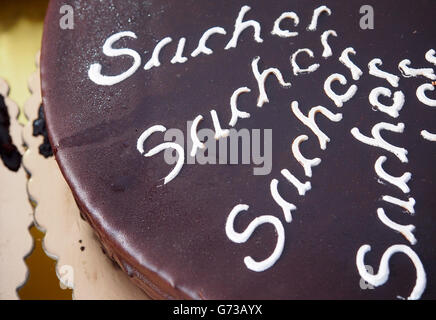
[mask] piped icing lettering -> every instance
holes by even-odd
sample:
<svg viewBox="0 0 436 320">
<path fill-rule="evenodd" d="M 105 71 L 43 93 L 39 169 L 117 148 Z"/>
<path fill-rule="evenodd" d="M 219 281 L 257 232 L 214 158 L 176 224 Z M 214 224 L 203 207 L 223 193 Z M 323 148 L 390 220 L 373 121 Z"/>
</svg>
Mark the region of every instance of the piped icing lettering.
<svg viewBox="0 0 436 320">
<path fill-rule="evenodd" d="M 326 30 L 328 31 L 324 31 L 321 36 L 321 43 L 323 47 L 323 50 L 322 57 L 327 58 L 331 56 L 332 56 L 332 50 L 328 42 L 329 35 L 330 36 L 338 37 L 337 36 L 337 34 L 335 30 Z"/>
<path fill-rule="evenodd" d="M 389 106 L 382 104 L 379 100 L 380 95 L 390 98 L 393 95 L 390 89 L 383 87 L 377 87 L 372 90 L 369 96 L 369 100 L 370 104 L 380 111 L 385 113 L 394 118 L 396 118 L 399 116 L 399 112 L 402 108 L 405 102 L 405 97 L 402 91 L 395 91 L 393 98 L 393 104 Z"/>
<path fill-rule="evenodd" d="M 395 222 L 388 218 L 383 208 L 378 208 L 377 210 L 377 214 L 380 221 L 393 230 L 400 233 L 414 246 L 417 242 L 416 238 L 412 232 L 416 229 L 414 225 L 402 225 Z"/>
<path fill-rule="evenodd" d="M 261 26 L 257 21 L 253 20 L 243 21 L 245 14 L 252 8 L 246 5 L 241 8 L 236 21 L 233 34 L 231 40 L 226 44 L 225 50 L 232 48 L 236 48 L 239 36 L 246 29 L 250 27 L 254 28 L 254 40 L 259 43 L 263 43 L 263 39 L 260 36 Z"/>
<path fill-rule="evenodd" d="M 359 80 L 363 73 L 361 69 L 359 68 L 350 60 L 349 55 L 351 54 L 356 55 L 356 51 L 351 47 L 344 49 L 340 56 L 339 61 L 347 67 L 350 71 L 352 75 L 353 80 Z"/>
<path fill-rule="evenodd" d="M 308 177 L 312 177 L 312 167 L 319 165 L 321 163 L 321 159 L 319 158 L 308 159 L 306 158 L 301 154 L 299 146 L 300 146 L 301 142 L 308 140 L 308 136 L 306 135 L 301 135 L 294 139 L 294 140 L 292 144 L 292 152 L 295 158 L 303 167 L 306 176 Z"/>
<path fill-rule="evenodd" d="M 237 204 L 231 211 L 227 218 L 225 228 L 227 237 L 234 243 L 245 243 L 251 236 L 256 229 L 263 224 L 271 224 L 274 226 L 277 236 L 277 241 L 276 246 L 272 254 L 264 260 L 260 261 L 255 261 L 251 256 L 247 256 L 244 258 L 244 262 L 247 268 L 256 272 L 261 272 L 267 270 L 275 264 L 280 257 L 283 251 L 285 240 L 285 234 L 283 226 L 279 219 L 270 215 L 263 215 L 255 218 L 242 233 L 240 233 L 234 230 L 234 221 L 240 212 L 249 210 L 249 206 L 245 204 Z"/>
<path fill-rule="evenodd" d="M 394 245 L 388 248 L 384 253 L 381 259 L 378 271 L 376 274 L 370 274 L 366 269 L 364 259 L 365 261 L 365 255 L 371 250 L 371 246 L 367 245 L 362 245 L 359 249 L 356 256 L 356 263 L 359 274 L 367 282 L 376 287 L 380 286 L 386 283 L 389 278 L 390 271 L 389 266 L 389 260 L 394 254 L 400 252 L 405 254 L 410 258 L 416 269 L 416 283 L 408 299 L 411 300 L 415 300 L 420 299 L 425 289 L 427 280 L 426 279 L 426 274 L 422 263 L 417 254 L 409 247 L 405 245 Z"/>
<path fill-rule="evenodd" d="M 294 100 L 291 104 L 291 109 L 297 118 L 305 125 L 310 128 L 317 137 L 319 141 L 321 150 L 326 150 L 326 146 L 330 139 L 325 133 L 321 131 L 316 123 L 315 118 L 316 114 L 320 113 L 330 120 L 336 122 L 342 121 L 342 114 L 340 113 L 334 114 L 330 111 L 324 107 L 320 106 L 313 107 L 309 112 L 308 116 L 303 115 L 298 106 L 298 102 Z"/>
<path fill-rule="evenodd" d="M 431 68 L 419 68 L 417 69 L 409 67 L 411 63 L 412 62 L 408 59 L 404 59 L 399 63 L 398 67 L 404 77 L 415 77 L 422 76 L 427 78 L 431 80 L 436 80 L 436 75 L 434 74 L 434 70 Z"/>
<path fill-rule="evenodd" d="M 165 132 L 166 128 L 161 125 L 155 125 L 145 130 L 137 140 L 137 150 L 146 157 L 152 157 L 158 153 L 170 148 L 175 149 L 178 155 L 178 159 L 176 164 L 172 171 L 164 178 L 164 184 L 166 184 L 173 180 L 179 173 L 183 166 L 185 158 L 184 151 L 183 147 L 176 143 L 170 142 L 162 143 L 155 147 L 151 149 L 151 150 L 144 154 L 144 144 L 150 135 L 156 132 Z"/>
<path fill-rule="evenodd" d="M 389 174 L 384 170 L 382 166 L 385 161 L 387 160 L 387 156 L 380 156 L 375 163 L 375 171 L 380 178 L 390 183 L 398 188 L 404 192 L 402 193 L 408 193 L 410 192 L 410 188 L 408 187 L 407 182 L 411 179 L 412 175 L 409 171 L 405 173 L 399 177 L 395 177 Z"/>
<path fill-rule="evenodd" d="M 399 123 L 396 125 L 384 122 L 381 122 L 373 126 L 371 133 L 373 137 L 371 138 L 364 135 L 360 133 L 359 129 L 355 127 L 351 129 L 351 133 L 358 141 L 362 142 L 371 146 L 378 147 L 382 148 L 392 153 L 398 157 L 402 163 L 408 163 L 407 155 L 408 151 L 404 148 L 397 147 L 387 142 L 381 137 L 380 132 L 382 130 L 387 130 L 392 132 L 401 133 L 403 132 L 405 127 L 403 123 Z"/>
<path fill-rule="evenodd" d="M 432 142 L 436 142 L 436 134 L 430 133 L 430 132 L 426 130 L 422 130 L 421 132 L 421 136 L 425 139 Z"/>
<path fill-rule="evenodd" d="M 318 64 L 313 64 L 309 66 L 310 67 L 304 69 L 300 68 L 296 61 L 297 56 L 301 53 L 306 53 L 309 57 L 313 58 L 314 56 L 313 51 L 307 48 L 302 48 L 304 49 L 298 49 L 291 57 L 291 63 L 293 70 L 294 75 L 297 75 L 306 73 L 310 73 L 315 71 L 321 66 Z"/>
<path fill-rule="evenodd" d="M 297 179 L 294 175 L 290 173 L 288 169 L 283 169 L 282 171 L 281 169 L 281 174 L 292 184 L 295 186 L 300 196 L 304 196 L 306 192 L 310 190 L 311 188 L 311 183 L 308 181 L 307 181 L 303 183 Z"/>
<path fill-rule="evenodd" d="M 282 209 L 284 214 L 285 220 L 288 224 L 292 222 L 292 216 L 291 211 L 295 210 L 297 209 L 295 205 L 291 203 L 288 202 L 282 198 L 278 191 L 278 180 L 276 179 L 272 179 L 270 185 L 270 191 L 272 196 L 274 200 Z"/>
<path fill-rule="evenodd" d="M 280 23 L 285 19 L 289 19 L 293 20 L 294 24 L 294 26 L 298 26 L 299 22 L 299 18 L 297 14 L 294 12 L 283 12 L 279 18 L 275 20 L 274 24 L 273 29 L 271 32 L 272 35 L 276 35 L 283 38 L 294 37 L 298 35 L 298 32 L 293 32 L 286 30 L 281 29 L 280 27 Z"/>
<path fill-rule="evenodd" d="M 257 57 L 253 59 L 251 66 L 253 74 L 257 82 L 258 86 L 259 94 L 257 102 L 257 107 L 262 107 L 265 103 L 269 103 L 269 99 L 266 93 L 265 87 L 265 83 L 268 76 L 272 74 L 276 77 L 280 84 L 284 87 L 290 87 L 292 83 L 285 82 L 281 73 L 277 68 L 269 68 L 265 70 L 261 73 L 259 71 L 258 63 L 261 57 Z"/>
<path fill-rule="evenodd" d="M 191 157 L 195 157 L 198 148 L 199 149 L 203 149 L 205 148 L 205 144 L 200 141 L 197 134 L 197 128 L 199 123 L 203 118 L 203 116 L 202 115 L 198 115 L 194 120 L 191 127 L 190 131 L 192 143 L 192 147 L 190 155 Z"/>
<path fill-rule="evenodd" d="M 322 13 L 326 13 L 329 17 L 330 16 L 332 12 L 331 11 L 327 6 L 323 5 L 315 9 L 312 17 L 311 22 L 307 28 L 308 31 L 316 31 L 319 17 Z"/>
<path fill-rule="evenodd" d="M 375 58 L 368 63 L 369 73 L 370 74 L 376 77 L 381 78 L 386 80 L 394 87 L 398 87 L 400 78 L 397 76 L 393 74 L 383 71 L 378 68 L 378 66 L 382 66 L 383 64 L 382 60 L 378 58 Z"/>
<path fill-rule="evenodd" d="M 419 86 L 416 91 L 416 95 L 419 101 L 428 106 L 432 107 L 436 107 L 436 99 L 431 99 L 427 97 L 425 92 L 428 91 L 434 91 L 434 86 L 431 84 L 427 83 Z"/>
<path fill-rule="evenodd" d="M 112 45 L 117 41 L 124 37 L 137 38 L 136 34 L 130 31 L 123 31 L 115 34 L 109 37 L 105 42 L 102 50 L 105 55 L 111 57 L 116 57 L 126 55 L 132 57 L 134 61 L 131 67 L 126 71 L 118 75 L 114 76 L 101 75 L 102 64 L 96 63 L 91 65 L 88 71 L 88 76 L 90 80 L 99 85 L 110 86 L 118 83 L 126 79 L 135 73 L 136 70 L 140 67 L 141 63 L 141 58 L 139 54 L 134 50 L 126 48 L 112 48 Z"/>
<path fill-rule="evenodd" d="M 436 51 L 433 49 L 431 49 L 427 51 L 425 55 L 425 59 L 429 62 L 435 65 L 436 65 Z"/>
<path fill-rule="evenodd" d="M 401 207 L 408 211 L 409 213 L 413 215 L 415 213 L 414 206 L 416 203 L 415 199 L 411 197 L 409 197 L 408 201 L 401 200 L 397 198 L 390 196 L 386 195 L 382 197 L 383 200 L 390 203 Z"/>
<path fill-rule="evenodd" d="M 202 36 L 199 41 L 197 48 L 191 53 L 191 56 L 194 57 L 198 56 L 200 54 L 204 54 L 209 55 L 213 53 L 211 49 L 206 46 L 206 42 L 213 34 L 217 34 L 226 35 L 226 32 L 224 28 L 220 27 L 215 27 L 208 29 Z"/>
<path fill-rule="evenodd" d="M 336 73 L 334 73 L 327 78 L 324 83 L 324 90 L 327 96 L 335 103 L 337 107 L 342 107 L 344 103 L 348 101 L 355 95 L 357 91 L 357 87 L 355 84 L 351 85 L 345 93 L 341 95 L 336 94 L 333 90 L 332 91 L 331 85 L 333 81 L 339 81 L 340 84 L 344 85 L 348 84 L 346 79 L 343 75 Z"/>
<path fill-rule="evenodd" d="M 212 118 L 215 131 L 215 139 L 218 140 L 221 138 L 224 138 L 230 135 L 228 134 L 230 133 L 228 129 L 222 129 L 220 123 L 218 116 L 215 110 L 213 109 L 210 111 Z"/>
<path fill-rule="evenodd" d="M 229 123 L 229 125 L 233 127 L 236 125 L 238 118 L 242 118 L 242 119 L 251 117 L 250 116 L 250 114 L 239 110 L 237 104 L 237 100 L 240 94 L 244 93 L 248 93 L 252 90 L 247 87 L 241 87 L 234 91 L 234 92 L 231 97 L 230 102 L 231 110 L 232 114 L 231 119 Z"/>
<path fill-rule="evenodd" d="M 186 41 L 186 38 L 182 37 L 179 41 L 178 44 L 175 56 L 174 56 L 170 62 L 173 64 L 180 63 L 185 63 L 188 59 L 188 58 L 183 56 L 183 53 Z"/>
<path fill-rule="evenodd" d="M 163 48 L 164 47 L 172 41 L 172 37 L 165 37 L 164 39 L 160 40 L 156 46 L 153 51 L 152 56 L 148 62 L 144 65 L 144 70 L 149 70 L 154 67 L 159 67 L 161 64 L 159 58 L 160 53 Z"/>
</svg>

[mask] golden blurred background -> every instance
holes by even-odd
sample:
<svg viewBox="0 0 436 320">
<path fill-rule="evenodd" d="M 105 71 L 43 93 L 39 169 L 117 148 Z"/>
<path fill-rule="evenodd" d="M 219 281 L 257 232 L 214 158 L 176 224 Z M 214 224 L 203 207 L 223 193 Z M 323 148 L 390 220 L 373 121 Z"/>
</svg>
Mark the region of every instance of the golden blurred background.
<svg viewBox="0 0 436 320">
<path fill-rule="evenodd" d="M 40 50 L 44 16 L 49 0 L 0 0 L 0 76 L 8 82 L 10 87 L 10 96 L 22 109 L 25 102 L 30 96 L 27 84 L 28 77 L 35 71 L 35 55 Z M 44 233 L 32 225 L 30 232 L 34 239 L 34 248 L 30 255 L 25 259 L 29 269 L 29 278 L 25 285 L 18 290 L 19 298 L 24 299 L 72 299 L 72 290 L 64 290 L 60 288 L 58 279 L 55 273 L 55 267 L 56 261 L 48 257 L 43 251 L 42 244 Z M 19 121 L 24 125 L 27 120 L 21 111 Z"/>
</svg>

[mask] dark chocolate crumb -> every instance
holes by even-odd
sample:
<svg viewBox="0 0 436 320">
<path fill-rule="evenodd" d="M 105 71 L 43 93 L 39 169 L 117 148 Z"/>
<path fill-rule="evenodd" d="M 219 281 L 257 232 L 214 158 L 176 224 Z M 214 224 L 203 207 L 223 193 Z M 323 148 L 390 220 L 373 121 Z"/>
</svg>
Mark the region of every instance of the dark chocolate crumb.
<svg viewBox="0 0 436 320">
<path fill-rule="evenodd" d="M 49 142 L 45 119 L 43 109 L 43 105 L 40 105 L 38 112 L 38 117 L 33 123 L 33 136 L 39 136 L 39 135 L 43 136 L 43 142 L 39 147 L 39 153 L 45 157 L 46 158 L 53 156 L 53 151 Z"/>
<path fill-rule="evenodd" d="M 85 249 L 84 245 L 83 247 L 82 245 L 80 248 L 81 251 L 84 251 Z"/>
<path fill-rule="evenodd" d="M 0 95 L 0 156 L 4 164 L 9 170 L 17 172 L 21 165 L 21 161 L 22 157 L 15 145 L 12 142 L 11 137 L 9 133 L 10 123 L 10 119 L 9 114 L 7 108 L 5 104 L 4 97 Z"/>
</svg>

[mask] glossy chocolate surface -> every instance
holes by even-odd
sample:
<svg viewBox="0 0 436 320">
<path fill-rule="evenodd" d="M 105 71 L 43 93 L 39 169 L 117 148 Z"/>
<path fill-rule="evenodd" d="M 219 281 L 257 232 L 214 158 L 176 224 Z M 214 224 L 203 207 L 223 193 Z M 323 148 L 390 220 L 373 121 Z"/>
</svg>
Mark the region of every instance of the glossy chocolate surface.
<svg viewBox="0 0 436 320">
<path fill-rule="evenodd" d="M 395 244 L 409 245 L 421 259 L 427 274 L 427 286 L 422 298 L 436 298 L 436 196 L 436 144 L 420 137 L 420 130 L 436 131 L 436 110 L 419 102 L 416 97 L 416 87 L 432 81 L 425 78 L 403 78 L 397 66 L 402 59 L 411 59 L 413 67 L 433 67 L 423 56 L 436 45 L 434 34 L 435 1 L 306 1 L 129 1 L 52 1 L 49 7 L 43 39 L 41 68 L 43 101 L 50 138 L 56 158 L 83 212 L 125 270 L 141 282 L 160 287 L 161 296 L 219 299 L 300 299 L 304 298 L 389 299 L 409 296 L 416 282 L 416 270 L 406 254 L 397 253 L 390 260 L 391 273 L 387 282 L 374 290 L 361 288 L 355 260 L 357 251 L 364 243 L 372 246 L 364 261 L 377 272 L 381 257 L 387 248 Z M 239 97 L 240 109 L 251 113 L 251 118 L 238 120 L 236 129 L 272 129 L 272 172 L 268 175 L 253 176 L 253 165 L 185 165 L 174 180 L 161 188 L 162 180 L 174 166 L 165 164 L 163 153 L 147 159 L 136 150 L 136 141 L 145 129 L 158 124 L 182 130 L 188 140 L 186 122 L 201 114 L 204 118 L 199 128 L 213 128 L 209 110 L 216 109 L 224 129 L 231 117 L 230 98 L 235 89 L 246 86 L 252 91 Z M 270 223 L 258 227 L 246 243 L 236 244 L 226 236 L 225 225 L 228 214 L 239 203 L 249 204 L 250 210 L 237 216 L 235 229 L 241 233 L 255 217 L 266 214 L 276 216 L 284 225 L 286 241 L 281 258 L 264 273 L 247 270 L 243 260 L 246 255 L 260 261 L 270 255 L 276 244 L 276 235 Z M 134 49 L 141 55 L 141 67 L 129 78 L 112 86 L 99 86 L 88 78 L 90 64 L 102 63 L 102 74 L 115 75 L 128 69 L 134 60 L 128 56 L 106 57 L 101 48 L 108 37 L 120 31 L 133 31 L 138 39 L 122 38 L 113 47 Z M 401 163 L 392 153 L 358 142 L 349 131 L 355 126 L 368 136 L 372 127 L 379 122 L 405 123 L 404 134 L 383 132 L 382 136 L 392 144 L 408 149 L 408 163 Z M 341 112 L 344 120 L 335 123 L 318 114 L 317 125 L 332 139 L 324 151 L 320 149 L 316 136 L 292 114 L 290 106 L 295 99 L 305 115 L 314 106 L 321 105 L 335 113 Z M 398 119 L 373 110 L 368 100 L 369 91 L 380 86 L 403 91 L 406 101 Z M 277 67 L 292 87 L 284 89 L 272 75 L 265 83 L 269 100 L 262 108 L 256 107 L 258 90 L 250 65 L 255 56 L 260 56 L 260 68 Z M 263 43 L 254 42 L 252 27 L 242 32 L 236 48 L 223 50 L 232 35 L 236 18 L 243 4 L 252 7 L 245 17 L 260 22 Z M 324 80 L 333 73 L 343 74 L 349 83 L 345 86 L 335 83 L 333 89 L 341 94 L 352 84 L 359 86 L 356 95 L 338 109 L 323 91 Z M 389 183 L 379 183 L 373 165 L 380 155 L 388 156 L 384 169 L 395 176 L 411 171 L 410 194 L 405 194 Z M 310 137 L 301 147 L 306 158 L 322 158 L 321 164 L 313 169 L 313 178 L 305 177 L 303 169 L 291 154 L 291 142 L 302 133 Z M 376 210 L 381 207 L 396 223 L 416 225 L 417 244 L 412 246 L 402 235 L 390 229 L 378 219 Z M 271 34 L 274 22 L 284 11 L 295 11 L 301 19 L 297 28 L 288 19 L 280 26 L 300 32 L 296 38 L 281 38 Z M 312 60 L 302 55 L 298 62 L 303 66 L 318 62 L 322 66 L 313 73 L 294 76 L 289 57 L 300 48 L 311 48 L 315 56 Z M 283 198 L 297 206 L 292 223 L 286 223 L 282 211 L 270 195 L 270 181 L 279 179 L 279 191 Z M 369 75 L 367 63 L 374 58 L 383 59 L 382 69 L 400 76 L 399 88 L 393 88 L 385 80 Z M 214 53 L 191 58 L 191 54 L 205 30 L 217 26 L 224 27 L 226 35 L 213 35 L 207 43 Z M 342 51 L 351 45 L 358 53 L 350 59 L 365 72 L 357 82 L 353 80 L 349 71 L 338 59 Z M 302 181 L 310 181 L 313 188 L 301 197 L 279 172 L 286 168 Z M 158 41 L 168 36 L 174 40 L 160 51 L 161 66 L 147 70 L 143 69 Z M 408 214 L 401 208 L 381 200 L 382 195 L 416 199 L 415 215 Z M 364 4 L 372 5 L 375 13 L 375 30 L 361 30 L 359 8 Z M 63 30 L 59 24 L 59 7 L 68 2 L 74 10 L 74 30 Z M 323 3 L 333 11 L 331 16 L 321 15 L 316 32 L 307 31 L 314 9 Z M 327 59 L 322 57 L 321 33 L 330 29 L 336 30 L 338 37 L 328 38 L 334 55 Z M 182 64 L 171 64 L 180 37 L 186 37 L 185 55 L 189 60 Z M 163 134 L 156 133 L 144 143 L 146 149 L 163 142 Z M 435 93 L 426 92 L 431 99 Z"/>
</svg>

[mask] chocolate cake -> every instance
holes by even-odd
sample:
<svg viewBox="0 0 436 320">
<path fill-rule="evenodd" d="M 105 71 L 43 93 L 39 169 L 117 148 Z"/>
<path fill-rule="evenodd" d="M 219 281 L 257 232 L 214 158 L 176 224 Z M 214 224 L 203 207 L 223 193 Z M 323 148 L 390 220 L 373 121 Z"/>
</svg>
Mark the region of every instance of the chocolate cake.
<svg viewBox="0 0 436 320">
<path fill-rule="evenodd" d="M 435 225 L 436 97 L 434 90 L 436 60 L 433 19 L 436 7 L 433 0 L 339 1 L 202 1 L 198 0 L 176 1 L 76 1 L 50 1 L 45 23 L 41 59 L 42 96 L 47 127 L 54 154 L 84 216 L 93 227 L 108 255 L 152 298 L 225 299 L 436 299 L 436 229 Z"/>
</svg>

